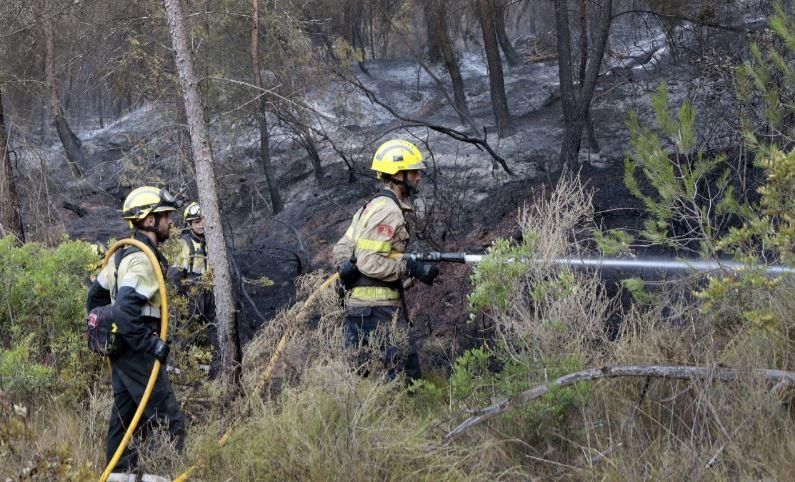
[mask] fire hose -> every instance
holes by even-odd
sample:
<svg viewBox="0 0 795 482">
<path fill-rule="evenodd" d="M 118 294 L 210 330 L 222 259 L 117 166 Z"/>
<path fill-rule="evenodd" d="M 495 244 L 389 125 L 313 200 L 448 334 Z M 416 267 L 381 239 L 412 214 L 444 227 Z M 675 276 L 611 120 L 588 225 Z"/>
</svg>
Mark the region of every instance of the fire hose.
<svg viewBox="0 0 795 482">
<path fill-rule="evenodd" d="M 161 301 L 160 311 L 161 317 L 160 337 L 165 343 L 168 333 L 168 305 L 166 285 L 159 262 L 154 253 L 141 241 L 131 238 L 126 238 L 115 242 L 107 252 L 102 263 L 102 269 L 106 266 L 114 253 L 123 246 L 130 245 L 137 247 L 145 254 L 151 263 L 158 281 Z M 146 388 L 130 423 L 120 444 L 100 477 L 99 482 L 106 482 L 119 460 L 123 452 L 129 443 L 147 405 L 155 385 L 161 366 L 159 361 L 155 360 Z"/>
<path fill-rule="evenodd" d="M 533 258 L 521 258 L 520 262 L 528 264 L 547 264 L 583 269 L 591 268 L 636 270 L 651 269 L 670 272 L 741 272 L 753 269 L 754 265 L 729 260 L 656 258 L 658 259 L 636 259 L 601 257 L 556 257 L 551 259 Z M 444 262 L 468 264 L 477 264 L 483 261 L 486 255 L 478 254 L 469 254 L 461 252 L 430 252 L 426 253 L 407 253 L 402 256 L 424 262 Z M 795 274 L 795 268 L 779 265 L 764 266 L 764 274 L 771 275 Z M 516 262 L 511 257 L 507 262 Z"/>
</svg>

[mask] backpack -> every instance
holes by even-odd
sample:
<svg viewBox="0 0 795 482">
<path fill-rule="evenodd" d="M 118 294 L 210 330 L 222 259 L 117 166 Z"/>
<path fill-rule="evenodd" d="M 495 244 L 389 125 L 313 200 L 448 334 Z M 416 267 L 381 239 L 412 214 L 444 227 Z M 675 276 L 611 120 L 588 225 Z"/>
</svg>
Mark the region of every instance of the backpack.
<svg viewBox="0 0 795 482">
<path fill-rule="evenodd" d="M 107 305 L 94 308 L 88 315 L 86 319 L 87 329 L 88 348 L 93 352 L 103 356 L 113 356 L 119 353 L 120 343 L 117 326 L 112 317 L 113 312 L 112 305 Z"/>
<path fill-rule="evenodd" d="M 113 311 L 112 304 L 94 308 L 86 318 L 86 331 L 88 344 L 88 348 L 93 352 L 103 356 L 113 356 L 119 353 L 121 346 L 120 338 L 117 325 L 113 320 Z M 126 255 L 139 250 L 135 246 L 118 251 L 114 257 L 114 261 L 116 269 L 114 274 L 116 281 L 114 288 L 114 300 L 118 291 L 118 271 L 122 260 Z"/>
</svg>

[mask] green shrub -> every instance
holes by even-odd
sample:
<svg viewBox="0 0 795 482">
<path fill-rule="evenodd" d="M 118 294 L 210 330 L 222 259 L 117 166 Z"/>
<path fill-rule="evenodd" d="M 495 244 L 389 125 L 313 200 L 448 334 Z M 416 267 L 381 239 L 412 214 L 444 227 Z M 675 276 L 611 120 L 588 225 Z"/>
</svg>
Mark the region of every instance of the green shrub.
<svg viewBox="0 0 795 482">
<path fill-rule="evenodd" d="M 16 403 L 28 404 L 43 393 L 49 391 L 55 383 L 55 374 L 53 369 L 36 362 L 31 356 L 31 348 L 33 335 L 29 335 L 21 340 L 11 349 L 0 348 L 0 391 Z"/>
<path fill-rule="evenodd" d="M 15 385 L 21 393 L 43 389 L 41 383 L 46 379 L 52 394 L 77 401 L 91 388 L 90 384 L 103 360 L 87 351 L 84 330 L 86 286 L 91 269 L 96 263 L 96 258 L 86 242 L 65 240 L 53 249 L 37 243 L 27 243 L 18 247 L 12 237 L 0 239 L 0 307 L 0 349 L 3 349 L 4 359 L 18 361 L 21 370 L 25 365 L 37 374 L 54 373 L 55 379 L 38 377 L 18 379 Z"/>
<path fill-rule="evenodd" d="M 531 236 L 525 238 L 520 245 L 512 245 L 509 240 L 497 239 L 483 260 L 474 267 L 471 276 L 472 290 L 468 297 L 471 312 L 477 312 L 492 308 L 504 309 L 509 305 L 511 298 L 517 294 L 518 287 L 524 276 L 527 268 L 522 260 L 532 258 L 535 254 L 535 239 Z"/>
<path fill-rule="evenodd" d="M 666 142 L 673 148 L 673 153 L 664 148 L 662 137 L 650 129 L 640 124 L 637 112 L 631 110 L 627 124 L 630 133 L 632 150 L 625 158 L 624 182 L 631 193 L 643 203 L 649 215 L 641 234 L 651 242 L 682 250 L 697 251 L 704 255 L 712 255 L 715 251 L 714 243 L 717 236 L 739 209 L 730 180 L 730 171 L 724 166 L 725 156 L 707 157 L 695 149 L 695 131 L 696 110 L 689 101 L 684 102 L 675 116 L 671 115 L 666 85 L 661 83 L 652 98 L 652 103 L 659 129 Z M 653 192 L 642 189 L 639 169 Z M 715 184 L 711 190 L 706 187 L 711 183 Z"/>
</svg>

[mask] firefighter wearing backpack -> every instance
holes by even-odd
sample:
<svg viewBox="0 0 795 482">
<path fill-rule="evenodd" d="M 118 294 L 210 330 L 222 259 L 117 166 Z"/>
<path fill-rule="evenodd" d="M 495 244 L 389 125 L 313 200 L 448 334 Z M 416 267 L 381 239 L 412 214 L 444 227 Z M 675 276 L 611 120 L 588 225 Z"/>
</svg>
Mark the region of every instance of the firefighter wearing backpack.
<svg viewBox="0 0 795 482">
<path fill-rule="evenodd" d="M 118 347 L 110 357 L 113 400 L 108 433 L 106 455 L 109 462 L 119 445 L 143 395 L 155 361 L 165 366 L 170 346 L 159 338 L 161 300 L 155 270 L 145 253 L 135 247 L 129 246 L 116 252 L 89 289 L 87 303 L 88 312 L 99 306 L 112 305 L 112 318 L 118 329 Z M 133 231 L 131 236 L 148 246 L 160 261 L 162 270 L 168 263 L 157 247 L 168 238 L 172 222 L 169 215 L 179 207 L 179 202 L 165 190 L 149 186 L 134 189 L 125 199 L 122 215 Z M 155 386 L 145 410 L 141 432 L 146 433 L 153 422 L 164 422 L 179 451 L 183 449 L 185 429 L 184 418 L 165 370 L 160 370 Z M 127 447 L 114 471 L 131 472 L 137 469 L 137 450 Z"/>
<path fill-rule="evenodd" d="M 193 201 L 184 209 L 183 214 L 186 229 L 180 240 L 180 250 L 175 263 L 168 271 L 168 278 L 177 288 L 178 292 L 188 298 L 188 330 L 194 339 L 206 336 L 212 351 L 212 360 L 209 372 L 210 378 L 215 378 L 219 372 L 220 366 L 220 352 L 218 345 L 217 328 L 215 324 L 215 305 L 213 291 L 202 280 L 203 275 L 210 270 L 210 266 L 208 261 L 204 222 L 200 205 Z M 184 331 L 181 326 L 178 331 Z"/>
<path fill-rule="evenodd" d="M 394 254 L 404 253 L 410 236 L 404 214 L 413 210 L 411 200 L 420 182 L 420 171 L 426 168 L 422 155 L 416 146 L 404 140 L 391 140 L 378 147 L 370 167 L 376 172 L 376 177 L 384 182 L 384 189 L 358 210 L 346 232 L 333 249 L 333 255 L 340 272 L 341 281 L 351 292 L 346 309 L 345 322 L 345 343 L 349 348 L 368 343 L 379 326 L 389 337 L 397 334 L 389 331 L 394 319 L 399 330 L 408 335 L 408 315 L 403 297 L 403 279 L 412 277 L 430 285 L 438 274 L 438 268 L 432 264 L 403 259 Z M 410 339 L 407 345 L 401 348 L 385 342 L 380 347 L 387 375 L 391 380 L 404 370 L 409 379 L 421 378 L 421 370 L 416 344 Z"/>
</svg>

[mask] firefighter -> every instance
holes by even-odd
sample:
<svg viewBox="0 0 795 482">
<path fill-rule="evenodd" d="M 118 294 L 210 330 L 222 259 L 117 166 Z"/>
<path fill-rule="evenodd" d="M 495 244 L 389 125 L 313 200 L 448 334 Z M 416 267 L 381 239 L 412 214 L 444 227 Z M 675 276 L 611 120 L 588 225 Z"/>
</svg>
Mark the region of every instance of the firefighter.
<svg viewBox="0 0 795 482">
<path fill-rule="evenodd" d="M 206 281 L 201 278 L 211 269 L 208 261 L 204 222 L 200 205 L 193 201 L 184 209 L 183 214 L 185 225 L 185 231 L 180 240 L 180 251 L 173 266 L 169 267 L 168 276 L 169 280 L 176 286 L 179 293 L 187 297 L 189 304 L 188 309 L 187 326 L 192 335 L 199 337 L 205 334 L 212 351 L 212 360 L 209 370 L 210 377 L 215 378 L 219 372 L 220 364 L 220 352 L 218 348 L 217 328 L 215 322 L 215 305 L 213 292 Z M 185 331 L 183 326 L 180 331 Z"/>
<path fill-rule="evenodd" d="M 342 283 L 351 291 L 345 314 L 345 343 L 349 348 L 369 343 L 372 336 L 379 327 L 387 334 L 387 339 L 394 338 L 395 333 L 389 332 L 393 322 L 398 329 L 408 335 L 409 322 L 403 292 L 403 279 L 413 277 L 426 284 L 432 284 L 439 271 L 434 264 L 399 258 L 399 254 L 404 253 L 410 236 L 404 213 L 412 211 L 411 197 L 418 192 L 421 170 L 425 169 L 422 155 L 416 146 L 404 140 L 390 140 L 381 145 L 375 153 L 371 167 L 376 173 L 376 177 L 384 183 L 383 189 L 356 212 L 348 229 L 333 249 L 333 255 L 340 272 Z M 391 380 L 404 371 L 411 380 L 421 378 L 421 369 L 416 344 L 410 340 L 407 347 L 394 346 L 387 342 L 378 347 L 382 354 L 387 375 Z"/>
<path fill-rule="evenodd" d="M 129 246 L 117 251 L 93 283 L 88 293 L 87 308 L 89 312 L 97 306 L 112 305 L 113 320 L 117 324 L 120 337 L 120 351 L 110 358 L 113 401 L 107 440 L 106 456 L 109 462 L 121 441 L 141 400 L 155 361 L 165 367 L 170 345 L 159 338 L 161 296 L 155 270 L 146 254 L 136 247 Z M 162 270 L 168 264 L 158 246 L 168 238 L 172 222 L 169 215 L 179 207 L 179 202 L 165 190 L 150 186 L 145 186 L 134 190 L 125 199 L 122 215 L 132 230 L 132 237 L 148 246 L 160 262 Z M 177 449 L 181 451 L 184 444 L 185 425 L 184 418 L 164 369 L 159 371 L 155 386 L 145 410 L 140 431 L 144 435 L 154 422 L 165 423 Z M 127 448 L 115 467 L 115 471 L 130 472 L 137 470 L 138 455 L 135 448 Z M 122 474 L 117 474 L 118 480 L 126 480 Z"/>
</svg>

